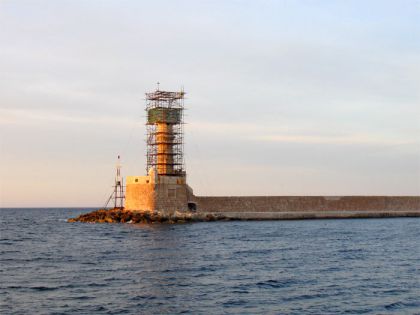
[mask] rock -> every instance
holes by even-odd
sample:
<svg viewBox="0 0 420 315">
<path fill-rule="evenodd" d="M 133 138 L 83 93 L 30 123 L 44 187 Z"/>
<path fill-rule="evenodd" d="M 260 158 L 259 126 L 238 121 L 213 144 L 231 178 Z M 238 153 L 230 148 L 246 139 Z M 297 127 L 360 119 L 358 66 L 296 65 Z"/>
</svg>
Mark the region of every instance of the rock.
<svg viewBox="0 0 420 315">
<path fill-rule="evenodd" d="M 119 222 L 110 217 L 105 217 L 104 221 L 107 223 L 110 223 Z"/>
<path fill-rule="evenodd" d="M 205 221 L 230 220 L 221 214 L 206 214 L 206 215 L 198 213 L 175 211 L 170 215 L 157 211 L 149 212 L 132 211 L 117 209 L 111 209 L 109 210 L 102 209 L 80 215 L 75 218 L 71 218 L 67 220 L 68 222 L 103 223 L 166 223 L 173 224 L 177 223 L 198 222 Z"/>
<path fill-rule="evenodd" d="M 216 220 L 215 216 L 211 214 L 207 214 L 205 218 L 207 222 L 208 221 L 215 221 Z"/>
</svg>

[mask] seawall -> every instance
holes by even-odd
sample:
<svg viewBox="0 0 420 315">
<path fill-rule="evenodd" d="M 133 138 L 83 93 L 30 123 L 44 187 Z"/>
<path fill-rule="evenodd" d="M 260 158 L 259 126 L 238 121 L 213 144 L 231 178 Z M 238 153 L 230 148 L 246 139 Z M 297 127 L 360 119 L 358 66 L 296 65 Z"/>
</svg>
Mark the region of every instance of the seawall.
<svg viewBox="0 0 420 315">
<path fill-rule="evenodd" d="M 194 198 L 198 212 L 203 213 L 221 214 L 229 219 L 252 220 L 306 219 L 329 218 L 367 218 L 390 217 L 420 217 L 420 196 L 269 196 L 235 197 L 218 197 L 196 196 Z"/>
</svg>

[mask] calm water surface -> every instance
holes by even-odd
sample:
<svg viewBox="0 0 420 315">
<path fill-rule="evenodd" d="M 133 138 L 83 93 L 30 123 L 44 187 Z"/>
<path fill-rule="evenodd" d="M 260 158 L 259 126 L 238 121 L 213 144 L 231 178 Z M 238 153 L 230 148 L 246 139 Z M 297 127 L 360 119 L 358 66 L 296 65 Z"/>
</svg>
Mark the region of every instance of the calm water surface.
<svg viewBox="0 0 420 315">
<path fill-rule="evenodd" d="M 82 209 L 0 209 L 1 254 L 0 259 L 0 314 L 281 314 L 420 314 L 420 218 L 243 222 L 220 222 L 177 225 L 145 225 L 65 223 L 66 219 L 82 213 Z"/>
</svg>

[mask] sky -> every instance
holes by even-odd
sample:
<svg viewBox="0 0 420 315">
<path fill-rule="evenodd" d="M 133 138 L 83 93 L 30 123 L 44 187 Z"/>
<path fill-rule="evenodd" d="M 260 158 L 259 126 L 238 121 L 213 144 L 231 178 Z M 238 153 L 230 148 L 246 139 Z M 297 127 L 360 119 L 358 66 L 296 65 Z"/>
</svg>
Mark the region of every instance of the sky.
<svg viewBox="0 0 420 315">
<path fill-rule="evenodd" d="M 186 105 L 185 152 L 187 179 L 197 195 L 420 195 L 420 0 L 383 1 L 354 1 L 304 0 L 218 1 L 52 0 L 0 0 L 0 207 L 72 207 L 103 206 L 112 189 L 117 154 L 122 156 L 123 175 L 145 175 L 145 92 L 154 91 L 157 81 L 163 90 L 178 90 L 183 87 L 187 93 Z"/>
</svg>

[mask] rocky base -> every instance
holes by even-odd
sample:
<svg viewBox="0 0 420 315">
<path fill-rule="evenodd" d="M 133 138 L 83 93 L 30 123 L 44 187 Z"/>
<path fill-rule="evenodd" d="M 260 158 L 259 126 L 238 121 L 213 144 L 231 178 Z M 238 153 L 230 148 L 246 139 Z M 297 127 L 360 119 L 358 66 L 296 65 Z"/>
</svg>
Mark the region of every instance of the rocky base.
<svg viewBox="0 0 420 315">
<path fill-rule="evenodd" d="M 107 210 L 101 209 L 85 214 L 83 214 L 75 218 L 68 219 L 68 222 L 102 223 L 176 223 L 199 222 L 225 220 L 230 220 L 222 214 L 200 214 L 192 212 L 175 212 L 172 214 L 163 214 L 157 211 L 151 212 L 143 212 L 114 209 Z"/>
<path fill-rule="evenodd" d="M 211 213 L 207 212 L 180 212 L 176 211 L 170 214 L 153 211 L 148 212 L 132 211 L 118 209 L 104 210 L 103 209 L 80 215 L 75 218 L 68 219 L 69 222 L 106 223 L 176 223 L 199 222 L 217 221 L 238 220 L 253 220 L 257 221 L 264 220 L 295 220 L 318 219 L 343 219 L 366 218 L 382 218 L 405 217 L 420 217 L 420 210 L 402 211 L 386 211 L 382 210 L 372 211 L 350 211 L 346 210 L 336 211 L 282 211 L 270 212 L 266 211 L 254 212 L 215 212 Z"/>
</svg>

